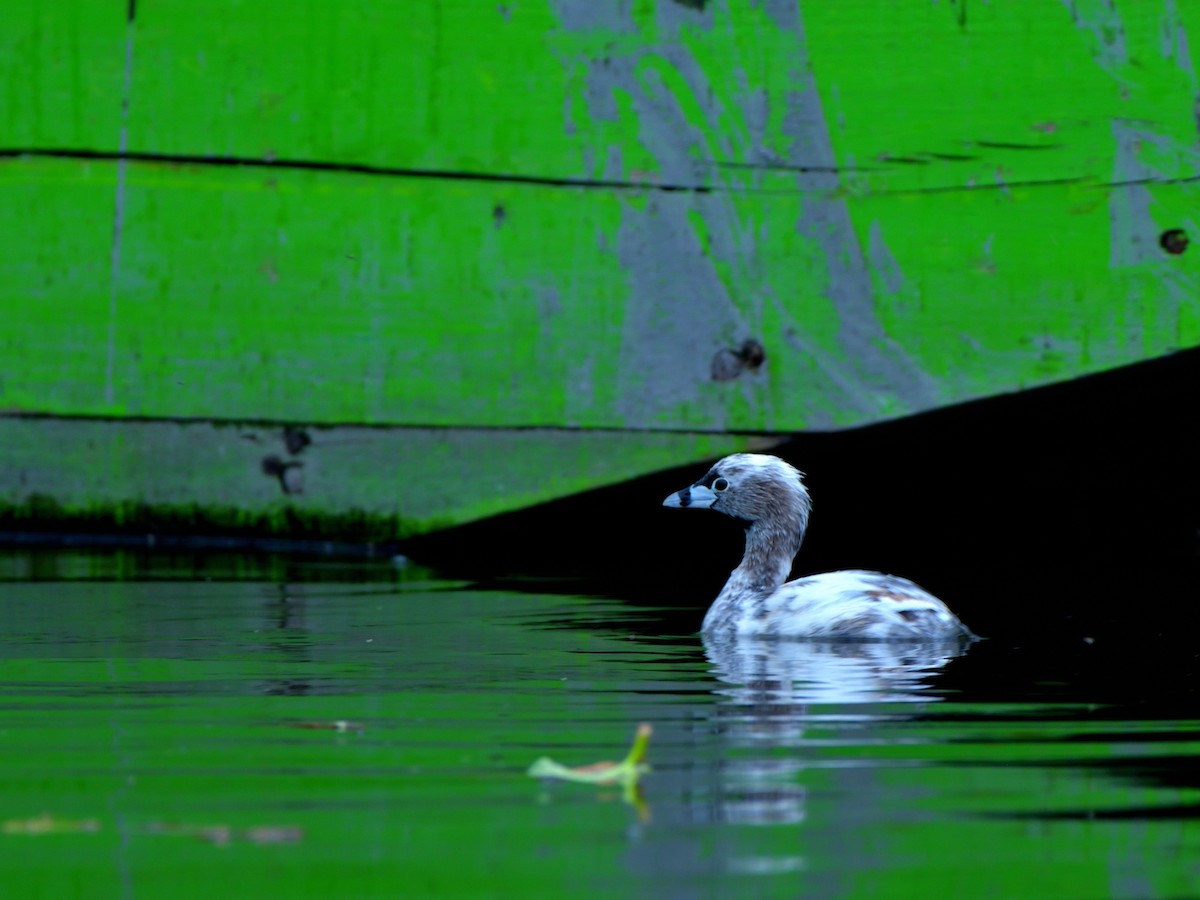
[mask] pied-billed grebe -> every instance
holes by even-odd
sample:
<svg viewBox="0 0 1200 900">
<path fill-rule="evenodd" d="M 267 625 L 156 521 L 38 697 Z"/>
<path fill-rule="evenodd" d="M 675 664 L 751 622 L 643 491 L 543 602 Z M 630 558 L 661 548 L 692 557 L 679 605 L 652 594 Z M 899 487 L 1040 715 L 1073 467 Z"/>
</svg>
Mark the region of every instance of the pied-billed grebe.
<svg viewBox="0 0 1200 900">
<path fill-rule="evenodd" d="M 746 522 L 746 553 L 706 615 L 701 631 L 709 637 L 741 636 L 892 641 L 960 639 L 974 636 L 940 600 L 907 579 L 870 571 L 855 570 L 833 571 L 785 582 L 807 527 L 812 502 L 798 470 L 777 457 L 755 454 L 734 454 L 719 461 L 700 481 L 669 496 L 663 503 L 667 507 L 712 509 Z"/>
</svg>

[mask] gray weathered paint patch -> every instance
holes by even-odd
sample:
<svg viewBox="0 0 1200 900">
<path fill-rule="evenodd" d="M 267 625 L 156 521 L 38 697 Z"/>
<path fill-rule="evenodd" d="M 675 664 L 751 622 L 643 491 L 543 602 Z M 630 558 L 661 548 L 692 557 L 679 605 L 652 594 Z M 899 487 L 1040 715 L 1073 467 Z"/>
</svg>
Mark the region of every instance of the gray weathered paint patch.
<svg viewBox="0 0 1200 900">
<path fill-rule="evenodd" d="M 1161 51 L 1165 59 L 1174 59 L 1178 67 L 1192 78 L 1194 83 L 1196 73 L 1191 58 L 1185 25 L 1176 0 L 1165 0 L 1162 27 L 1162 36 Z"/>
<path fill-rule="evenodd" d="M 752 329 L 714 265 L 714 259 L 737 260 L 754 256 L 753 235 L 738 233 L 730 198 L 649 192 L 647 197 L 624 205 L 616 252 L 630 287 L 619 352 L 620 418 L 633 427 L 653 426 L 684 404 L 698 411 L 705 427 L 723 429 L 726 404 L 710 388 L 710 360 L 723 345 L 751 336 Z M 708 120 L 704 127 L 689 122 L 679 100 L 658 69 L 647 65 L 650 53 L 616 54 L 588 61 L 584 98 L 591 117 L 614 116 L 616 95 L 625 96 L 637 117 L 640 143 L 652 153 L 657 170 L 646 174 L 666 183 L 701 185 L 713 175 L 711 168 L 696 162 L 729 155 L 729 148 L 709 146 L 710 136 L 721 134 L 713 123 L 722 110 L 707 99 L 707 78 L 677 36 L 681 25 L 712 20 L 710 15 L 685 6 L 659 5 L 656 24 L 664 39 L 654 57 L 683 79 L 694 99 L 707 106 Z M 581 8 L 606 5 L 561 0 L 556 5 L 562 23 L 568 30 L 605 28 L 617 34 L 637 30 L 628 5 L 609 7 L 603 14 Z M 605 178 L 629 178 L 620 154 L 607 149 Z M 707 232 L 703 241 L 690 217 L 698 213 Z"/>
<path fill-rule="evenodd" d="M 1128 184 L 1111 190 L 1109 200 L 1111 227 L 1111 265 L 1116 268 L 1137 265 L 1152 261 L 1158 255 L 1157 234 L 1150 210 L 1152 197 L 1145 184 Z M 1135 126 L 1118 120 L 1113 122 L 1114 160 L 1113 180 L 1117 183 L 1136 181 L 1152 175 L 1140 161 L 1138 147 L 1140 141 L 1153 136 Z"/>
<path fill-rule="evenodd" d="M 643 210 L 625 208 L 617 255 L 633 286 L 620 341 L 621 417 L 634 424 L 649 425 L 686 403 L 704 403 L 703 389 L 709 384 L 711 358 L 727 339 L 742 331 L 740 314 L 686 217 L 695 204 L 689 197 L 671 195 L 653 198 Z M 723 405 L 709 401 L 705 425 L 723 429 Z"/>
<path fill-rule="evenodd" d="M 897 261 L 885 242 L 879 222 L 873 222 L 870 228 L 868 242 L 868 253 L 871 269 L 877 276 L 885 292 L 890 295 L 900 295 L 906 290 L 908 283 Z"/>
<path fill-rule="evenodd" d="M 1198 303 L 1198 280 L 1178 259 L 1165 253 L 1158 243 L 1163 226 L 1153 216 L 1154 197 L 1149 183 L 1176 175 L 1154 169 L 1143 160 L 1142 146 L 1153 147 L 1157 158 L 1190 160 L 1193 167 L 1200 163 L 1200 155 L 1192 148 L 1179 146 L 1171 139 L 1155 133 L 1143 126 L 1117 120 L 1112 123 L 1115 150 L 1113 180 L 1118 186 L 1109 190 L 1109 207 L 1111 226 L 1111 265 L 1116 269 L 1154 267 L 1157 288 L 1152 296 L 1129 297 L 1131 303 L 1140 307 L 1139 314 L 1130 317 L 1132 325 L 1140 330 L 1148 319 L 1157 319 L 1168 327 L 1177 330 L 1181 305 Z M 1199 220 L 1194 215 L 1185 221 L 1168 223 L 1172 227 L 1182 227 L 1194 234 Z"/>
<path fill-rule="evenodd" d="M 1106 71 L 1113 73 L 1128 63 L 1128 53 L 1124 27 L 1114 0 L 1062 0 L 1077 28 L 1088 33 L 1091 39 L 1091 53 L 1096 62 Z"/>
<path fill-rule="evenodd" d="M 803 58 L 797 60 L 796 78 L 801 88 L 791 93 L 783 128 L 793 139 L 793 147 L 804 156 L 798 162 L 828 171 L 807 177 L 820 183 L 804 195 L 796 230 L 820 246 L 828 268 L 829 297 L 842 324 L 838 339 L 843 359 L 828 361 L 838 367 L 835 380 L 842 385 L 861 380 L 865 391 L 855 390 L 857 409 L 874 412 L 890 401 L 910 410 L 929 408 L 937 403 L 936 381 L 916 365 L 886 332 L 875 315 L 869 275 L 845 200 L 835 195 L 840 182 L 827 123 L 811 69 Z M 764 5 L 777 23 L 793 32 L 797 48 L 807 47 L 798 5 L 786 0 L 765 0 Z M 799 333 L 804 324 L 792 318 Z"/>
<path fill-rule="evenodd" d="M 568 31 L 581 32 L 635 33 L 637 29 L 631 14 L 633 0 L 611 0 L 611 2 L 577 2 L 577 0 L 556 0 L 555 7 L 559 20 Z"/>
<path fill-rule="evenodd" d="M 734 198 L 726 191 L 702 196 L 660 195 L 625 206 L 617 254 L 630 283 L 629 306 L 623 326 L 620 369 L 621 418 L 634 426 L 655 424 L 685 406 L 704 428 L 724 426 L 725 394 L 711 390 L 710 361 L 719 348 L 759 335 L 766 302 L 782 313 L 791 346 L 804 348 L 805 358 L 788 368 L 808 373 L 794 391 L 808 397 L 805 420 L 830 425 L 830 401 L 873 416 L 884 408 L 923 409 L 937 402 L 935 384 L 884 331 L 874 312 L 870 275 L 844 200 L 832 198 L 839 182 L 824 112 L 805 57 L 803 28 L 795 0 L 765 0 L 763 8 L 777 26 L 793 33 L 797 56 L 793 76 L 798 88 L 787 97 L 783 131 L 791 140 L 789 148 L 771 148 L 767 131 L 770 114 L 766 92 L 752 88 L 743 72 L 737 108 L 728 110 L 711 92 L 704 68 L 692 57 L 680 29 L 704 22 L 711 28 L 714 14 L 669 4 L 656 6 L 658 42 L 651 67 L 648 52 L 611 55 L 588 63 L 584 95 L 591 116 L 611 116 L 617 93 L 627 96 L 637 116 L 640 142 L 654 157 L 657 177 L 667 183 L 743 187 L 752 175 L 722 167 L 721 160 L 746 159 L 823 169 L 826 174 L 797 173 L 794 182 L 801 198 L 797 233 L 818 246 L 828 271 L 828 300 L 841 322 L 837 352 L 820 351 L 806 337 L 802 309 L 813 298 L 776 297 L 757 277 L 760 235 L 753 224 L 741 220 Z M 615 33 L 628 33 L 636 27 L 628 5 L 584 13 L 576 0 L 558 0 L 555 6 L 566 29 L 606 27 Z M 769 418 L 769 363 L 754 387 L 741 382 L 739 390 Z M 659 69 L 666 66 L 686 87 L 689 101 L 704 112 L 703 123 L 690 122 L 678 97 Z M 620 162 L 609 156 L 606 178 L 628 177 L 612 168 Z M 703 241 L 691 218 L 698 215 L 703 223 Z M 716 260 L 735 274 L 722 279 Z M 903 274 L 890 270 L 893 282 Z"/>
</svg>

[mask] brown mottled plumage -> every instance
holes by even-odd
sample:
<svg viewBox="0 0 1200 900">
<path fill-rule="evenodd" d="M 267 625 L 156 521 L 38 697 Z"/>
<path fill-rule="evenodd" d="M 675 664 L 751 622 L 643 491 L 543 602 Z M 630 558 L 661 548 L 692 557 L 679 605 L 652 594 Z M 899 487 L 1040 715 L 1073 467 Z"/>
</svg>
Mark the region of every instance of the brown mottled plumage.
<svg viewBox="0 0 1200 900">
<path fill-rule="evenodd" d="M 750 636 L 772 638 L 813 638 L 841 640 L 935 640 L 968 638 L 972 635 L 941 601 L 907 579 L 859 569 L 831 572 L 785 582 L 808 525 L 811 501 L 800 472 L 777 457 L 754 454 L 736 454 L 719 461 L 700 481 L 667 497 L 664 506 L 710 508 L 747 522 L 745 555 L 710 608 L 702 626 L 706 636 Z"/>
</svg>

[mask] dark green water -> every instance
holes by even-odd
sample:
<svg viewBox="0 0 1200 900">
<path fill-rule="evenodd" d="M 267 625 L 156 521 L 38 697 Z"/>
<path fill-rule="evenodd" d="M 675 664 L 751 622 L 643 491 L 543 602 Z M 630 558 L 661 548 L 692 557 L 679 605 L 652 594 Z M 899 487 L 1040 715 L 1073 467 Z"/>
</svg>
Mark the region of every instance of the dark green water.
<svg viewBox="0 0 1200 900">
<path fill-rule="evenodd" d="M 0 896 L 25 898 L 555 896 L 708 897 L 1182 897 L 1200 894 L 1200 722 L 1191 649 L 1078 644 L 1035 647 L 984 641 L 959 658 L 793 648 L 758 657 L 709 656 L 678 613 L 597 597 L 479 589 L 380 564 L 357 566 L 207 559 L 139 561 L 122 556 L 8 554 L 0 558 Z M 540 755 L 574 766 L 622 756 L 638 722 L 655 727 L 641 802 L 625 802 L 619 789 L 534 781 L 524 771 Z"/>
</svg>

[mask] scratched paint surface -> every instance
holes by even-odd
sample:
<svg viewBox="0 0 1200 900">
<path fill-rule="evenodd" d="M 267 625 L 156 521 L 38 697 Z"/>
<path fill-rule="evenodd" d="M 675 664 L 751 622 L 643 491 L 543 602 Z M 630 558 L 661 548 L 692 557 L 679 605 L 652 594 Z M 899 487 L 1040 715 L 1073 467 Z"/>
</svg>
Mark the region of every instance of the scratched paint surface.
<svg viewBox="0 0 1200 900">
<path fill-rule="evenodd" d="M 0 354 L 0 407 L 9 412 L 323 424 L 785 432 L 850 426 L 1110 368 L 1200 342 L 1195 254 L 1169 255 L 1158 244 L 1165 228 L 1197 229 L 1197 75 L 1189 47 L 1196 14 L 1180 3 L 833 4 L 544 0 L 511 4 L 342 2 L 296 4 L 141 0 L 132 19 L 118 3 L 22 4 L 0 24 L 1 85 L 10 101 L 0 106 Z M 765 347 L 766 365 L 717 382 L 711 362 L 751 338 Z"/>
<path fill-rule="evenodd" d="M 5 406 L 27 411 L 433 425 L 457 424 L 780 430 L 849 425 L 1098 369 L 1195 343 L 1198 331 L 1193 272 L 1156 244 L 1162 229 L 1190 225 L 1195 156 L 1195 79 L 1182 9 L 1150 4 L 971 7 L 966 18 L 951 5 L 763 3 L 752 8 L 639 3 L 599 7 L 570 0 L 488 9 L 462 4 L 306 4 L 284 17 L 273 4 L 208 6 L 149 0 L 131 23 L 88 4 L 29 10 L 5 29 L 30 79 L 5 127 L 11 147 L 94 150 L 255 160 L 295 160 L 626 183 L 626 189 L 187 165 L 26 158 L 6 164 L 5 305 L 37 310 L 5 326 L 6 352 L 17 358 L 4 385 Z M 768 365 L 729 384 L 710 379 L 711 357 L 750 336 L 764 342 Z M 128 113 L 112 100 L 129 77 Z M 656 182 L 697 188 L 663 193 Z"/>
</svg>

